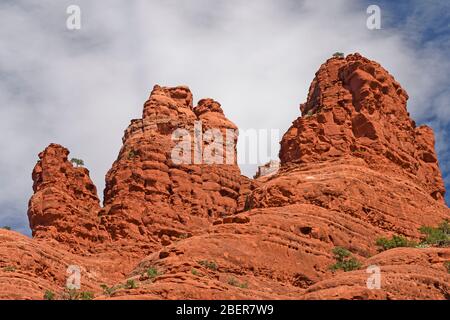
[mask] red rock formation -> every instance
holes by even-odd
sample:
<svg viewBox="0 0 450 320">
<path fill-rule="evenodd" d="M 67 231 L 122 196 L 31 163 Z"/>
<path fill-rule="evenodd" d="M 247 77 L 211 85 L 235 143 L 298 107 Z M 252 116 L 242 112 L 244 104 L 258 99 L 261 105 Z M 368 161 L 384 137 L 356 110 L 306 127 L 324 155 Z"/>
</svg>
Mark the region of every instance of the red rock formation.
<svg viewBox="0 0 450 320">
<path fill-rule="evenodd" d="M 450 250 L 446 248 L 426 248 L 422 249 L 406 248 L 396 248 L 379 254 L 366 260 L 362 270 L 338 274 L 334 277 L 318 283 L 308 288 L 303 297 L 307 299 L 346 299 L 350 300 L 375 299 L 403 300 L 412 299 L 421 300 L 432 299 L 450 299 L 450 275 L 445 271 L 444 263 L 450 259 Z M 365 267 L 374 266 L 380 266 L 381 276 L 381 290 L 372 290 L 367 287 L 368 274 Z"/>
<path fill-rule="evenodd" d="M 258 179 L 258 178 L 271 176 L 277 173 L 280 167 L 280 162 L 275 160 L 272 160 L 267 163 L 261 166 L 259 166 L 257 171 L 255 175 L 254 174 L 254 179 Z"/>
<path fill-rule="evenodd" d="M 233 215 L 236 211 L 241 181 L 246 180 L 241 175 L 235 159 L 235 143 L 238 136 L 231 136 L 231 150 L 222 164 L 208 163 L 207 153 L 210 145 L 206 131 L 213 128 L 224 132 L 228 129 L 233 131 L 238 128 L 225 117 L 219 103 L 209 99 L 201 100 L 196 108 L 192 108 L 192 94 L 187 87 L 166 88 L 155 86 L 148 101 L 144 105 L 143 118 L 132 122 L 126 131 L 119 156 L 106 176 L 106 188 L 104 194 L 105 208 L 101 211 L 102 221 L 110 233 L 113 240 L 130 239 L 149 244 L 156 248 L 196 233 L 210 224 L 209 220 L 220 216 Z M 185 162 L 174 159 L 174 148 L 180 143 L 173 133 L 182 130 L 188 135 L 188 156 L 184 158 Z M 225 141 L 219 141 L 218 154 L 226 154 Z M 197 133 L 203 135 L 203 139 L 193 143 Z"/>
<path fill-rule="evenodd" d="M 427 126 L 416 127 L 415 122 L 411 120 L 406 108 L 407 94 L 388 72 L 377 63 L 364 58 L 357 53 L 344 59 L 332 57 L 318 70 L 309 91 L 307 102 L 300 106 L 303 116 L 295 121 L 281 141 L 280 158 L 283 166 L 292 163 L 309 163 L 349 156 L 363 159 L 369 167 L 380 172 L 388 171 L 398 175 L 404 175 L 409 179 L 419 184 L 434 198 L 444 203 L 445 190 L 434 149 L 434 138 L 432 130 Z"/>
<path fill-rule="evenodd" d="M 281 168 L 277 173 L 251 180 L 241 176 L 234 157 L 237 135 L 225 141 L 215 140 L 214 130 L 223 134 L 236 129 L 235 125 L 226 119 L 219 103 L 210 99 L 201 100 L 194 108 L 192 95 L 187 87 L 167 88 L 156 86 L 145 105 L 142 119 L 133 120 L 124 135 L 122 150 L 107 175 L 103 209 L 99 206 L 96 192 L 86 169 L 73 167 L 67 160 L 68 150 L 53 144 L 42 153 L 33 173 L 35 193 L 30 201 L 29 216 L 35 240 L 31 240 L 10 231 L 0 230 L 0 299 L 40 299 L 45 289 L 64 292 L 67 265 L 80 265 L 83 271 L 82 290 L 92 291 L 97 299 L 430 299 L 450 299 L 450 275 L 443 264 L 450 261 L 450 248 L 399 248 L 379 253 L 376 238 L 397 234 L 416 240 L 420 239 L 419 226 L 435 225 L 450 217 L 449 210 L 443 200 L 445 191 L 434 148 L 433 131 L 427 127 L 416 127 L 406 110 L 407 93 L 379 64 L 355 54 L 346 57 L 329 59 L 318 71 L 310 89 L 307 102 L 301 106 L 303 116 L 296 120 L 281 140 Z M 329 267 L 335 262 L 332 251 L 337 246 L 346 248 L 362 263 L 360 270 L 332 272 Z M 381 269 L 381 289 L 368 289 L 366 267 L 374 265 Z M 206 153 L 208 161 L 225 154 L 230 163 L 200 162 Z M 124 284 L 128 279 L 136 282 L 138 288 L 127 288 Z M 201 135 L 202 144 L 186 143 Z M 187 164 L 176 161 L 187 152 Z M 174 138 L 173 133 L 179 129 L 186 130 Z M 101 283 L 115 288 L 101 290 Z M 200 150 L 201 158 L 194 156 Z"/>
<path fill-rule="evenodd" d="M 105 240 L 106 233 L 99 226 L 98 212 L 100 207 L 96 188 L 89 176 L 89 171 L 82 167 L 75 167 L 68 160 L 69 151 L 60 145 L 52 144 L 42 152 L 32 174 L 34 195 L 30 200 L 28 214 L 33 237 L 51 239 L 68 244 L 76 251 L 88 247 L 93 243 Z"/>
</svg>

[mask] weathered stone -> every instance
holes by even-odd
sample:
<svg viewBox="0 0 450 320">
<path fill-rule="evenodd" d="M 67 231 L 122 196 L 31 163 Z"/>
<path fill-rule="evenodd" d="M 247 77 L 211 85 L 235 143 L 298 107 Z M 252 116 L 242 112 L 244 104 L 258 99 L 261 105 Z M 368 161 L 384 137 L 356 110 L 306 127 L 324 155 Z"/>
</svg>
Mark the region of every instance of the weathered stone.
<svg viewBox="0 0 450 320">
<path fill-rule="evenodd" d="M 273 165 L 260 169 L 259 177 L 253 181 L 241 175 L 234 157 L 229 164 L 175 163 L 171 152 L 178 142 L 172 139 L 173 130 L 182 129 L 193 135 L 197 127 L 200 136 L 212 128 L 223 134 L 237 127 L 224 116 L 219 102 L 203 98 L 194 109 L 192 94 L 187 87 L 168 88 L 155 86 L 144 108 L 142 119 L 132 120 L 123 137 L 123 146 L 107 177 L 102 208 L 87 169 L 74 167 L 68 160 L 68 149 L 52 144 L 43 152 L 33 172 L 34 190 L 28 212 L 34 240 L 14 232 L 0 229 L 0 299 L 41 299 L 46 289 L 62 297 L 69 265 L 80 266 L 82 291 L 91 291 L 99 299 L 448 299 L 450 295 L 450 276 L 445 266 L 450 260 L 450 248 L 399 248 L 380 253 L 376 243 L 377 238 L 399 235 L 418 241 L 422 236 L 417 228 L 424 225 L 434 226 L 450 217 L 449 210 L 443 199 L 445 191 L 434 147 L 434 134 L 428 126 L 416 127 L 406 110 L 407 94 L 388 72 L 375 62 L 355 54 L 330 59 L 319 69 L 311 86 L 307 101 L 300 106 L 304 116 L 297 119 L 281 140 L 280 170 L 270 171 Z M 359 270 L 333 273 L 329 268 L 335 261 L 331 250 L 338 246 L 347 248 L 362 265 Z M 367 287 L 367 266 L 379 266 L 382 273 L 381 289 L 372 290 Z M 235 151 L 236 136 L 220 145 Z M 127 280 L 139 282 L 137 289 L 122 289 Z M 214 141 L 208 141 L 198 148 L 203 151 Z M 106 284 L 116 290 L 102 290 L 100 284 Z M 194 162 L 196 157 L 192 153 L 188 158 Z M 196 150 L 193 144 L 188 151 Z"/>
</svg>

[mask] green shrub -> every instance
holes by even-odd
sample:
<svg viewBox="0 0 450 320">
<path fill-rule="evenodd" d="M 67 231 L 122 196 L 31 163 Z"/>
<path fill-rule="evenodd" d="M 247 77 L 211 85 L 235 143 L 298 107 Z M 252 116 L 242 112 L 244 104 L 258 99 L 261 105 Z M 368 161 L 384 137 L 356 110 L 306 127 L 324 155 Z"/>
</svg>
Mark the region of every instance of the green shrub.
<svg viewBox="0 0 450 320">
<path fill-rule="evenodd" d="M 418 245 L 416 242 L 408 240 L 407 238 L 400 235 L 393 235 L 391 239 L 385 238 L 380 238 L 376 240 L 376 245 L 380 247 L 382 251 L 391 249 L 399 247 L 414 247 Z"/>
<path fill-rule="evenodd" d="M 60 297 L 64 300 L 91 300 L 94 298 L 94 294 L 91 292 L 84 292 L 86 291 L 81 292 L 76 289 L 69 289 L 67 288 Z M 56 300 L 56 294 L 50 290 L 46 290 L 43 298 L 46 300 Z"/>
<path fill-rule="evenodd" d="M 66 289 L 63 295 L 63 299 L 66 300 L 78 300 L 79 298 L 79 294 L 78 290 L 74 289 Z"/>
<path fill-rule="evenodd" d="M 46 290 L 44 294 L 44 297 L 42 297 L 46 300 L 53 300 L 55 299 L 55 295 L 52 291 L 48 290 Z"/>
<path fill-rule="evenodd" d="M 133 289 L 137 288 L 137 285 L 134 280 L 131 279 L 127 281 L 125 285 L 125 288 L 128 289 Z"/>
<path fill-rule="evenodd" d="M 200 265 L 206 268 L 211 270 L 216 271 L 218 268 L 217 264 L 214 261 L 202 260 L 198 262 Z"/>
<path fill-rule="evenodd" d="M 91 292 L 80 292 L 79 295 L 79 299 L 82 300 L 92 300 L 94 296 L 95 295 Z"/>
<path fill-rule="evenodd" d="M 108 296 L 110 296 L 116 291 L 117 287 L 114 286 L 110 287 L 109 286 L 105 284 L 101 284 L 100 286 L 103 290 L 103 293 Z"/>
<path fill-rule="evenodd" d="M 0 228 L 7 230 L 11 230 L 11 227 L 7 226 L 4 226 Z"/>
<path fill-rule="evenodd" d="M 446 261 L 445 263 L 444 261 L 444 266 L 447 270 L 448 273 L 450 273 L 450 261 Z"/>
<path fill-rule="evenodd" d="M 228 284 L 234 286 L 238 286 L 239 284 L 239 283 L 236 278 L 232 277 L 231 276 L 228 280 Z"/>
<path fill-rule="evenodd" d="M 359 269 L 361 266 L 361 264 L 356 258 L 352 257 L 352 256 L 351 252 L 344 248 L 340 247 L 335 247 L 332 252 L 336 261 L 335 265 L 330 266 L 330 269 L 334 271 L 340 270 L 340 269 L 346 272 Z"/>
<path fill-rule="evenodd" d="M 69 161 L 74 164 L 78 167 L 80 167 L 84 166 L 84 161 L 81 159 L 73 158 Z"/>
<path fill-rule="evenodd" d="M 135 150 L 130 150 L 128 154 L 128 160 L 131 160 L 137 157 L 138 154 L 137 153 Z"/>
<path fill-rule="evenodd" d="M 63 300 L 92 300 L 94 296 L 95 295 L 91 292 L 84 291 L 80 291 L 76 289 L 69 289 L 67 288 L 64 292 L 62 296 Z"/>
<path fill-rule="evenodd" d="M 309 110 L 306 115 L 306 117 L 310 117 L 314 114 L 313 110 Z"/>
<path fill-rule="evenodd" d="M 360 268 L 361 267 L 361 263 L 356 259 L 353 257 L 350 258 L 345 260 L 341 262 L 337 262 L 333 265 L 331 267 L 332 270 L 335 271 L 341 269 L 346 272 L 356 270 Z"/>
<path fill-rule="evenodd" d="M 16 268 L 13 266 L 7 266 L 3 268 L 3 271 L 8 272 L 12 272 L 16 271 Z"/>
<path fill-rule="evenodd" d="M 343 58 L 345 57 L 344 53 L 340 52 L 336 52 L 332 55 L 334 56 L 332 57 Z"/>
<path fill-rule="evenodd" d="M 415 248 L 420 248 L 420 249 L 432 247 L 428 244 L 424 243 L 420 243 L 416 245 Z"/>
<path fill-rule="evenodd" d="M 244 289 L 246 289 L 248 288 L 248 284 L 247 282 L 243 283 L 240 283 L 236 278 L 232 277 L 231 276 L 228 280 L 228 284 L 230 285 Z"/>
<path fill-rule="evenodd" d="M 450 246 L 450 225 L 448 221 L 443 221 L 438 227 L 422 226 L 419 230 L 425 237 L 422 243 L 434 246 L 442 247 L 446 247 Z"/>
<path fill-rule="evenodd" d="M 149 267 L 151 268 L 147 269 L 147 272 L 146 272 L 149 278 L 152 279 L 156 278 L 159 274 L 158 270 L 154 267 Z"/>
<path fill-rule="evenodd" d="M 335 259 L 338 261 L 342 261 L 346 258 L 350 257 L 351 256 L 351 252 L 345 248 L 341 247 L 335 247 L 332 251 Z"/>
<path fill-rule="evenodd" d="M 192 274 L 196 276 L 203 276 L 201 274 L 197 269 L 193 268 L 192 267 L 191 272 Z"/>
</svg>

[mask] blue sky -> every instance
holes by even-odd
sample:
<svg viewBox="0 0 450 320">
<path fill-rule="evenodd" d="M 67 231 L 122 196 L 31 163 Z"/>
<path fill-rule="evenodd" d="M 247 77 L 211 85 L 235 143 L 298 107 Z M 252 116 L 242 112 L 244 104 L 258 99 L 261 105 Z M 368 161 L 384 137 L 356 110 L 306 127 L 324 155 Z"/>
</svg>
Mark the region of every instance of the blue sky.
<svg viewBox="0 0 450 320">
<path fill-rule="evenodd" d="M 337 50 L 345 53 L 358 52 L 382 64 L 406 89 L 410 97 L 408 108 L 417 123 L 431 125 L 436 133 L 438 154 L 448 190 L 450 186 L 450 150 L 447 143 L 450 131 L 450 60 L 448 56 L 450 41 L 449 23 L 450 1 L 434 1 L 281 0 L 203 0 L 177 1 L 63 0 L 57 1 L 5 0 L 0 3 L 0 126 L 2 130 L 0 148 L 5 156 L 0 158 L 0 225 L 7 225 L 26 234 L 30 233 L 26 214 L 28 201 L 32 193 L 31 173 L 39 152 L 52 142 L 59 143 L 69 148 L 73 157 L 83 158 L 101 195 L 104 184 L 104 175 L 115 159 L 121 145 L 121 137 L 130 120 L 141 116 L 142 106 L 154 84 L 169 85 L 189 84 L 196 101 L 208 96 L 220 101 L 227 116 L 242 129 L 279 129 L 283 134 L 299 114 L 299 104 L 305 101 L 309 86 L 318 67 Z M 66 30 L 66 8 L 76 2 L 82 13 L 82 29 L 77 31 Z M 381 7 L 382 30 L 367 30 L 366 25 L 366 8 L 373 3 Z M 269 158 L 259 160 L 264 162 L 278 155 L 278 140 L 271 143 Z M 257 164 L 240 166 L 245 174 L 252 175 Z"/>
<path fill-rule="evenodd" d="M 368 1 L 367 3 L 376 4 L 387 10 L 386 18 L 388 23 L 387 27 L 400 30 L 404 35 L 405 39 L 410 42 L 413 47 L 425 47 L 430 46 L 447 54 L 444 56 L 448 62 L 450 59 L 450 2 L 443 0 L 429 0 L 427 1 Z M 447 146 L 450 132 L 450 123 L 449 118 L 437 112 L 422 115 L 416 119 L 418 124 L 427 124 L 435 129 L 437 136 L 437 150 L 441 168 L 446 186 L 446 189 L 450 191 L 450 153 Z M 446 109 L 445 115 L 449 113 L 450 107 L 448 98 L 450 95 L 450 75 L 447 68 L 440 71 L 446 75 L 444 78 L 445 82 L 437 97 L 432 97 L 427 108 L 432 109 Z M 450 192 L 446 192 L 446 202 L 450 204 Z M 441 104 L 441 106 L 435 106 Z"/>
</svg>

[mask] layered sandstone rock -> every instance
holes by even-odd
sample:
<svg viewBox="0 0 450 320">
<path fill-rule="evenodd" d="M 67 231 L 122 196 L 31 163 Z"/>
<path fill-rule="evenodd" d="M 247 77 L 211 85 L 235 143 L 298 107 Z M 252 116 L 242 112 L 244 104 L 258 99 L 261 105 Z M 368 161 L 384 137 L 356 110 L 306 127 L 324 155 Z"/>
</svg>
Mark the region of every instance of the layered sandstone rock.
<svg viewBox="0 0 450 320">
<path fill-rule="evenodd" d="M 419 237 L 418 227 L 425 224 L 435 225 L 448 217 L 448 209 L 443 202 L 444 188 L 434 148 L 433 130 L 425 126 L 416 128 L 406 109 L 407 94 L 386 70 L 378 64 L 355 53 L 344 59 L 332 58 L 322 65 L 312 83 L 307 102 L 301 105 L 303 116 L 296 120 L 281 141 L 280 157 L 282 164 L 281 171 L 252 193 L 253 207 L 276 207 L 299 203 L 310 204 L 355 217 L 378 228 L 377 234 L 390 233 L 402 234 L 411 237 Z"/>
<path fill-rule="evenodd" d="M 380 172 L 391 172 L 397 175 L 405 175 L 407 179 L 416 183 L 435 199 L 444 202 L 445 190 L 434 147 L 434 138 L 432 130 L 426 126 L 416 127 L 415 122 L 411 120 L 406 108 L 407 94 L 388 72 L 378 64 L 357 54 L 352 54 L 343 59 L 333 57 L 320 67 L 311 85 L 306 103 L 301 105 L 302 116 L 296 120 L 281 141 L 280 159 L 284 166 L 290 163 L 310 163 L 350 156 L 363 159 L 367 166 Z"/>
<path fill-rule="evenodd" d="M 73 167 L 67 159 L 68 151 L 61 146 L 51 145 L 42 153 L 33 173 L 35 193 L 30 201 L 29 218 L 35 240 L 0 229 L 0 298 L 39 299 L 46 289 L 63 293 L 68 265 L 80 265 L 82 270 L 82 290 L 92 292 L 100 299 L 450 299 L 450 276 L 445 266 L 450 260 L 450 248 L 399 248 L 380 253 L 375 240 L 381 236 L 401 235 L 418 241 L 421 237 L 418 228 L 424 225 L 435 225 L 450 217 L 449 210 L 443 200 L 445 192 L 434 147 L 433 131 L 426 126 L 416 127 L 406 109 L 407 94 L 388 72 L 375 62 L 355 54 L 342 58 L 332 58 L 322 65 L 312 83 L 307 101 L 301 106 L 302 116 L 294 122 L 281 141 L 281 168 L 252 180 L 241 176 L 235 157 L 236 126 L 226 118 L 219 103 L 211 99 L 202 99 L 194 108 L 192 94 L 187 87 L 170 88 L 155 86 L 144 108 L 142 119 L 133 120 L 125 132 L 119 156 L 106 176 L 104 206 L 100 207 L 96 192 L 86 169 Z M 349 272 L 332 272 L 329 267 L 335 262 L 332 251 L 337 246 L 347 248 L 361 263 L 361 269 Z M 368 266 L 376 266 L 381 272 L 381 289 L 367 288 Z M 124 285 L 132 280 L 136 288 Z M 108 285 L 108 290 L 100 289 L 101 284 Z"/>
<path fill-rule="evenodd" d="M 361 270 L 345 273 L 341 273 L 334 277 L 320 282 L 308 288 L 302 297 L 306 299 L 345 299 L 352 300 L 375 299 L 402 300 L 413 299 L 419 300 L 450 299 L 450 275 L 443 264 L 450 259 L 450 250 L 446 248 L 425 248 L 421 249 L 407 248 L 397 248 L 379 254 L 366 260 Z M 366 271 L 368 266 L 378 266 L 381 277 L 381 290 L 368 289 L 367 282 L 370 274 Z"/>
<path fill-rule="evenodd" d="M 56 144 L 51 144 L 41 153 L 32 174 L 34 195 L 30 200 L 28 214 L 33 237 L 50 239 L 70 245 L 73 251 L 86 249 L 94 243 L 105 240 L 106 233 L 99 225 L 98 213 L 100 206 L 96 188 L 89 176 L 89 171 L 82 167 L 74 167 L 68 159 L 69 151 L 65 148 Z"/>
<path fill-rule="evenodd" d="M 226 119 L 219 103 L 211 99 L 202 100 L 193 108 L 191 91 L 185 87 L 168 88 L 156 86 L 145 104 L 142 119 L 134 120 L 126 130 L 119 156 L 106 176 L 106 188 L 104 194 L 104 207 L 101 211 L 102 222 L 107 228 L 113 240 L 132 239 L 138 243 L 152 244 L 155 248 L 192 235 L 210 225 L 210 219 L 235 214 L 241 184 L 246 178 L 241 175 L 235 158 L 236 126 Z M 229 131 L 229 139 L 215 141 L 209 129 L 218 130 L 220 134 Z M 184 154 L 177 154 L 177 145 Z"/>
<path fill-rule="evenodd" d="M 259 166 L 257 171 L 255 175 L 254 174 L 254 179 L 257 179 L 261 177 L 268 177 L 276 174 L 278 171 L 280 167 L 280 162 L 276 160 L 272 160 L 267 163 L 261 166 Z"/>
</svg>

